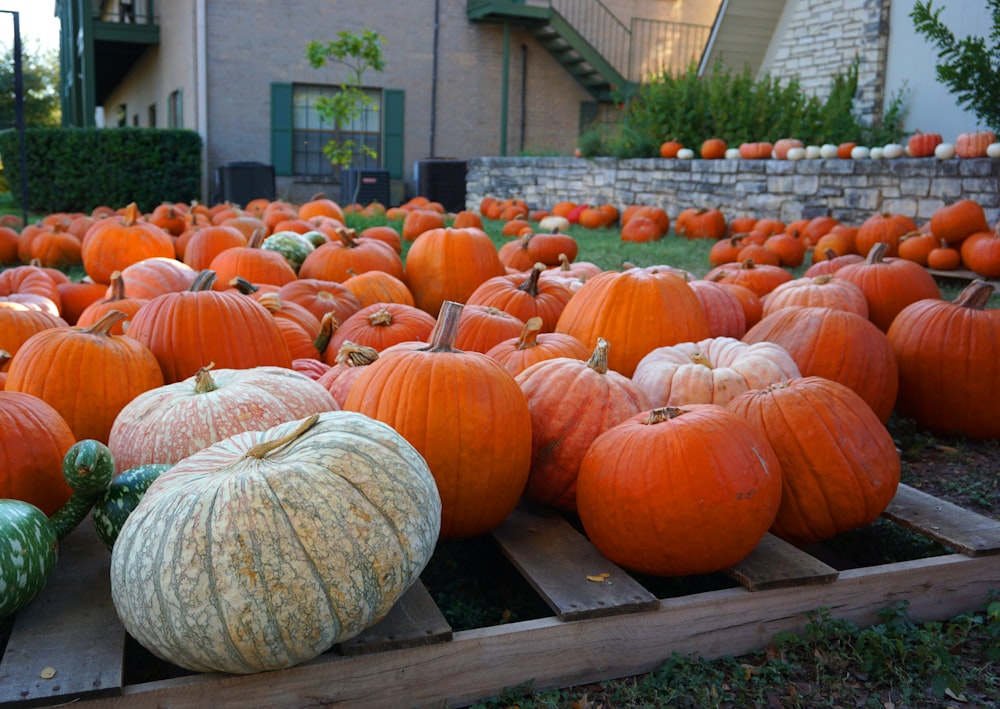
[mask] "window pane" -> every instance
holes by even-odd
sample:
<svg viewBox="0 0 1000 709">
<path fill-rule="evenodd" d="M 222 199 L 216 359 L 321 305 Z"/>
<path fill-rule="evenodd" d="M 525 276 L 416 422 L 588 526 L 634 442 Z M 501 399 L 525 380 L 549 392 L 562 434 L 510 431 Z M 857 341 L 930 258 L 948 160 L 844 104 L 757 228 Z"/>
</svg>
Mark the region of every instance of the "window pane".
<svg viewBox="0 0 1000 709">
<path fill-rule="evenodd" d="M 339 131 L 322 119 L 316 108 L 316 102 L 321 96 L 333 96 L 339 88 L 334 86 L 294 85 L 293 90 L 293 173 L 298 175 L 326 177 L 336 175 L 340 169 L 333 166 L 322 152 L 322 147 L 332 140 L 352 140 L 359 145 L 366 145 L 378 153 L 381 147 L 381 119 L 380 114 L 381 90 L 365 90 L 373 103 L 347 125 L 341 126 Z M 372 169 L 380 167 L 379 159 L 373 159 L 357 151 L 352 166 Z"/>
</svg>

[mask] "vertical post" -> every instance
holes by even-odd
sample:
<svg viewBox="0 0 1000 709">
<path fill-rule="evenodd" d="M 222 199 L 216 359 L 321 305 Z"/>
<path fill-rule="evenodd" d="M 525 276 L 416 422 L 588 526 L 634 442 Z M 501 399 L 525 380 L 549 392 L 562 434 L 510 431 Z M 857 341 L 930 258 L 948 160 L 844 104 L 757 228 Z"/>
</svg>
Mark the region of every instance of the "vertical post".
<svg viewBox="0 0 1000 709">
<path fill-rule="evenodd" d="M 509 76 L 510 46 L 510 29 L 509 22 L 505 21 L 503 25 L 503 47 L 501 91 L 502 89 L 500 116 L 500 156 L 507 156 L 507 139 Z"/>
<path fill-rule="evenodd" d="M 15 123 L 19 138 L 20 146 L 20 171 L 22 215 L 24 226 L 28 225 L 28 189 L 27 156 L 24 109 L 24 98 L 22 52 L 19 22 L 19 12 L 15 11 L 11 13 L 13 17 L 14 45 L 15 103 Z"/>
</svg>

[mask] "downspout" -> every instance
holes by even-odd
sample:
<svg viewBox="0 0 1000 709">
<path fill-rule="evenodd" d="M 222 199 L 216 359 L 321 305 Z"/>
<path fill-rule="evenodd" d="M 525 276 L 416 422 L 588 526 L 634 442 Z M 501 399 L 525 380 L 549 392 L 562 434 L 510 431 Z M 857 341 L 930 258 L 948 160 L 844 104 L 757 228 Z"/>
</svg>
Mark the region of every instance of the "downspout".
<svg viewBox="0 0 1000 709">
<path fill-rule="evenodd" d="M 502 93 L 501 98 L 500 117 L 501 121 L 500 130 L 500 156 L 507 156 L 507 139 L 509 74 L 510 42 L 510 26 L 507 20 L 503 24 L 502 66 L 501 89 Z"/>
<path fill-rule="evenodd" d="M 523 155 L 525 148 L 526 116 L 526 96 L 527 74 L 527 54 L 528 50 L 526 44 L 521 44 L 521 50 L 522 66 L 521 66 L 520 115 L 520 127 L 519 150 Z"/>
<path fill-rule="evenodd" d="M 436 154 L 436 147 L 435 143 L 436 133 L 436 103 L 438 80 L 439 29 L 440 5 L 440 0 L 435 0 L 434 9 L 433 34 L 432 45 L 432 69 L 430 103 L 430 120 L 429 157 L 434 157 Z"/>
<path fill-rule="evenodd" d="M 209 201 L 208 140 L 207 72 L 208 65 L 207 58 L 206 16 L 206 0 L 196 0 L 195 30 L 196 38 L 196 94 L 197 128 L 202 140 L 202 160 L 201 193 L 207 205 Z"/>
</svg>

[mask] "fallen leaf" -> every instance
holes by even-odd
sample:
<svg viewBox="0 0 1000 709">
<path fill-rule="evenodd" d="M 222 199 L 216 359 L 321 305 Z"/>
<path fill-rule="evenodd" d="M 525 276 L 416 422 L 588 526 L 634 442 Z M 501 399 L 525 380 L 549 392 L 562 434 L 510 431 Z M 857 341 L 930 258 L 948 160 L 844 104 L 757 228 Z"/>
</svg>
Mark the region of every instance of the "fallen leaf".
<svg viewBox="0 0 1000 709">
<path fill-rule="evenodd" d="M 945 688 L 944 693 L 947 696 L 957 701 L 964 703 L 968 701 L 963 692 L 957 695 L 949 688 Z"/>
<path fill-rule="evenodd" d="M 609 578 L 611 574 L 606 572 L 595 575 L 587 575 L 586 578 L 588 581 L 595 582 L 602 582 Z"/>
<path fill-rule="evenodd" d="M 50 679 L 54 678 L 57 673 L 56 669 L 52 667 L 46 667 L 41 670 L 40 675 L 41 679 Z"/>
</svg>

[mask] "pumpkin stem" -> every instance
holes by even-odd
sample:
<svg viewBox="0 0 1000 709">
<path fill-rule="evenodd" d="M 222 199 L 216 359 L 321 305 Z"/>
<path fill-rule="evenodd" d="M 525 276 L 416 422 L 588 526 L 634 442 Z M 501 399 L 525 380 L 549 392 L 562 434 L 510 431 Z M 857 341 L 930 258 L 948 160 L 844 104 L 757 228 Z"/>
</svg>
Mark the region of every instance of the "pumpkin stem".
<svg viewBox="0 0 1000 709">
<path fill-rule="evenodd" d="M 960 293 L 955 300 L 953 304 L 963 307 L 976 310 L 981 310 L 985 309 L 986 305 L 994 291 L 994 286 L 980 279 L 975 279 L 968 284 Z"/>
<path fill-rule="evenodd" d="M 253 232 L 247 244 L 247 248 L 260 248 L 267 236 L 265 227 L 257 227 Z"/>
<path fill-rule="evenodd" d="M 386 327 L 391 326 L 393 320 L 393 316 L 392 312 L 382 307 L 381 309 L 369 316 L 369 321 L 372 326 L 382 326 Z"/>
<path fill-rule="evenodd" d="M 0 349 L 0 370 L 11 360 L 12 356 L 10 352 L 4 349 Z"/>
<path fill-rule="evenodd" d="M 209 364 L 199 369 L 195 375 L 195 382 L 194 393 L 198 394 L 202 394 L 217 390 L 218 386 L 211 375 L 210 371 L 214 366 L 214 362 L 210 362 Z"/>
<path fill-rule="evenodd" d="M 91 334 L 110 337 L 110 331 L 113 326 L 122 320 L 126 319 L 128 315 L 121 311 L 112 309 L 106 313 L 96 322 L 81 331 Z"/>
<path fill-rule="evenodd" d="M 871 264 L 882 263 L 884 259 L 884 256 L 889 245 L 887 242 L 876 242 L 869 251 L 866 258 L 866 263 Z"/>
<path fill-rule="evenodd" d="M 819 285 L 824 285 L 828 283 L 833 279 L 834 275 L 831 273 L 826 273 L 815 277 L 812 279 L 812 283 Z"/>
<path fill-rule="evenodd" d="M 133 225 L 138 221 L 139 215 L 139 210 L 136 202 L 133 202 L 126 206 L 124 212 L 122 225 L 128 227 Z"/>
<path fill-rule="evenodd" d="M 105 302 L 112 301 L 118 301 L 126 299 L 125 286 L 124 278 L 119 270 L 115 270 L 110 276 L 111 294 L 106 300 Z"/>
<path fill-rule="evenodd" d="M 701 351 L 699 350 L 691 354 L 691 360 L 693 364 L 701 365 L 712 369 L 712 361 Z"/>
<path fill-rule="evenodd" d="M 197 274 L 188 290 L 194 292 L 211 290 L 217 278 L 216 272 L 209 269 L 205 269 Z"/>
<path fill-rule="evenodd" d="M 356 240 L 356 230 L 342 227 L 338 227 L 335 231 L 338 236 L 346 248 L 357 248 L 359 245 Z"/>
<path fill-rule="evenodd" d="M 319 414 L 314 414 L 303 420 L 299 426 L 291 433 L 281 438 L 271 441 L 260 443 L 250 448 L 245 454 L 244 458 L 251 458 L 262 459 L 272 452 L 301 436 L 308 431 L 311 427 L 315 425 L 319 418 Z"/>
<path fill-rule="evenodd" d="M 429 340 L 430 345 L 421 351 L 436 352 L 461 352 L 453 347 L 464 305 L 454 301 L 444 301 Z"/>
<path fill-rule="evenodd" d="M 678 407 L 669 406 L 655 409 L 649 411 L 649 416 L 645 422 L 646 425 L 653 425 L 664 422 L 677 417 L 688 412 L 688 410 Z"/>
<path fill-rule="evenodd" d="M 606 374 L 608 371 L 608 359 L 609 343 L 604 337 L 598 337 L 597 344 L 594 351 L 587 363 L 587 366 L 593 369 L 600 374 Z"/>
<path fill-rule="evenodd" d="M 251 295 L 259 291 L 259 286 L 252 283 L 242 276 L 236 276 L 229 281 L 229 286 L 233 288 L 243 295 Z"/>
<path fill-rule="evenodd" d="M 541 272 L 545 270 L 546 266 L 540 262 L 536 262 L 533 267 L 528 277 L 522 285 L 518 289 L 534 298 L 539 295 L 538 284 Z"/>
<path fill-rule="evenodd" d="M 560 253 L 558 257 L 560 264 L 560 271 L 571 271 L 570 263 L 571 264 L 569 257 L 564 253 Z"/>
<path fill-rule="evenodd" d="M 323 315 L 320 324 L 320 329 L 313 343 L 319 353 L 323 353 L 329 344 L 333 334 L 341 324 L 330 310 Z"/>
<path fill-rule="evenodd" d="M 537 339 L 542 327 L 542 319 L 537 316 L 532 316 L 525 324 L 519 337 L 516 349 L 521 350 L 529 349 L 537 346 Z"/>
<path fill-rule="evenodd" d="M 375 348 L 358 344 L 348 340 L 344 340 L 336 356 L 336 364 L 343 365 L 349 367 L 366 366 L 378 359 L 378 352 Z"/>
</svg>

